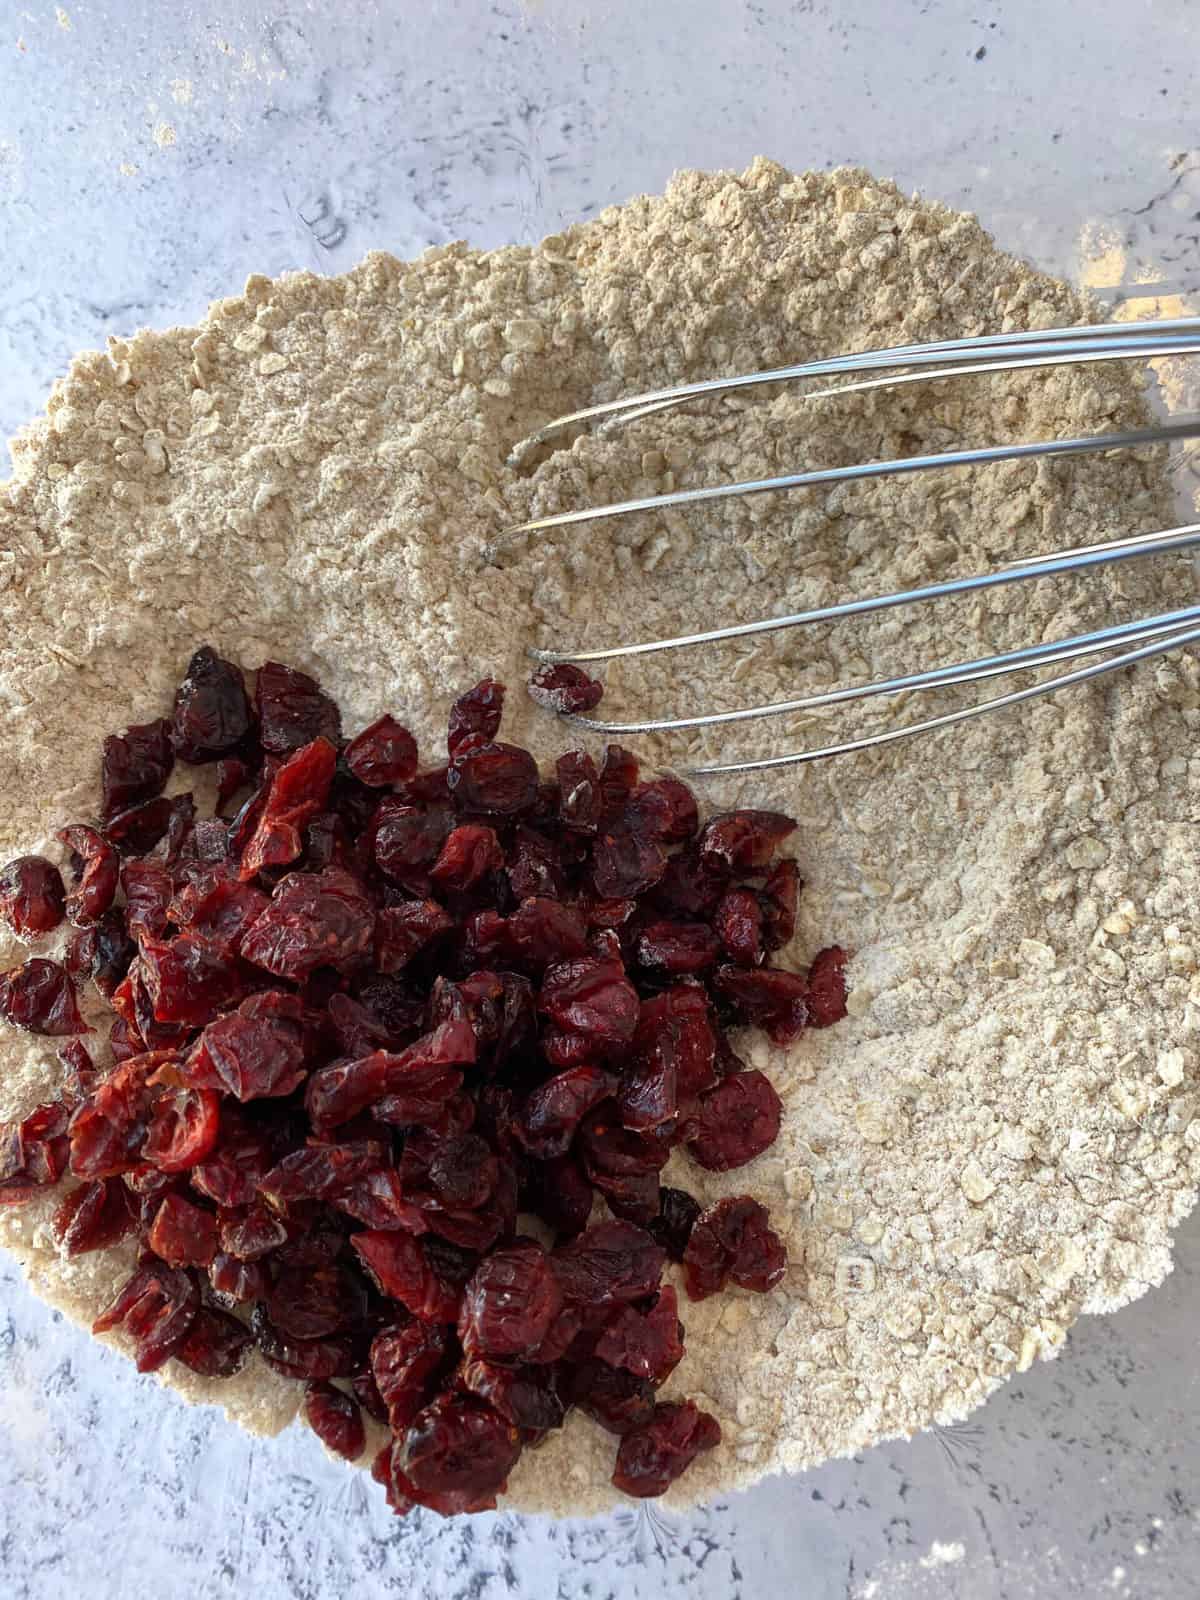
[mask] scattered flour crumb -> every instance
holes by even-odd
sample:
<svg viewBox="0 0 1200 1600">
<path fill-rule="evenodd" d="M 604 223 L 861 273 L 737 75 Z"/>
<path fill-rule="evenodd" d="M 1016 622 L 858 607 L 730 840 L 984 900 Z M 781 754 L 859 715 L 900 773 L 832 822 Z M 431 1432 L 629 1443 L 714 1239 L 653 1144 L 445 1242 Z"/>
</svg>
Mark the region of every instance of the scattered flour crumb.
<svg viewBox="0 0 1200 1600">
<path fill-rule="evenodd" d="M 136 164 L 128 162 L 120 162 L 118 169 L 120 175 L 124 177 L 131 177 L 136 175 L 140 169 Z"/>
<path fill-rule="evenodd" d="M 71 31 L 72 27 L 71 19 L 67 11 L 61 7 L 57 7 L 55 13 L 57 23 L 60 29 L 67 31 Z"/>
<path fill-rule="evenodd" d="M 961 1562 L 965 1555 L 965 1545 L 960 1541 L 944 1543 L 934 1540 L 927 1555 L 920 1558 L 919 1565 L 924 1569 L 932 1569 Z"/>
<path fill-rule="evenodd" d="M 176 130 L 172 124 L 165 122 L 160 122 L 154 127 L 152 136 L 157 146 L 164 149 L 175 145 L 177 140 Z"/>
<path fill-rule="evenodd" d="M 180 105 L 188 105 L 192 103 L 194 93 L 192 81 L 186 78 L 175 78 L 169 85 L 172 96 L 175 102 Z"/>
</svg>

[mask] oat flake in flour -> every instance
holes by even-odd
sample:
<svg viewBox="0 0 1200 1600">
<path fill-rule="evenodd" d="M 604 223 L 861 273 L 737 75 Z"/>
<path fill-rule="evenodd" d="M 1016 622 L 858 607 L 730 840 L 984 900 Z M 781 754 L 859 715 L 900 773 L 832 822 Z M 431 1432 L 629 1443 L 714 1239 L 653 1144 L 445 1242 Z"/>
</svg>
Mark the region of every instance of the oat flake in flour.
<svg viewBox="0 0 1200 1600">
<path fill-rule="evenodd" d="M 518 472 L 504 464 L 513 443 L 559 412 L 638 389 L 868 347 L 1087 318 L 1074 291 L 998 251 L 976 222 L 853 170 L 797 176 L 760 159 L 743 176 L 682 174 L 661 199 L 639 199 L 529 249 L 438 248 L 411 265 L 377 254 L 343 277 L 254 278 L 196 328 L 142 334 L 80 358 L 14 448 L 15 477 L 0 493 L 0 858 L 45 845 L 58 824 L 93 812 L 99 736 L 161 713 L 192 647 L 203 639 L 247 664 L 273 655 L 319 673 L 354 728 L 390 708 L 434 750 L 451 696 L 490 670 L 512 685 L 506 735 L 552 757 L 567 733 L 521 694 L 526 643 L 651 637 L 969 573 L 991 560 L 1163 525 L 1172 513 L 1162 458 L 1151 453 L 1002 465 L 742 500 L 542 534 L 484 569 L 483 544 L 526 515 L 742 476 L 1129 425 L 1143 414 L 1136 377 L 1114 364 L 948 382 L 809 404 L 793 390 L 733 398 L 544 450 Z M 1200 1171 L 1200 978 L 1196 977 L 1198 664 L 1183 655 L 942 735 L 706 793 L 793 811 L 806 890 L 794 958 L 831 939 L 854 948 L 852 1019 L 783 1053 L 758 1052 L 787 1104 L 780 1141 L 746 1170 L 706 1175 L 677 1155 L 674 1181 L 705 1198 L 749 1191 L 768 1203 L 794 1264 L 771 1296 L 729 1294 L 686 1308 L 687 1354 L 666 1388 L 716 1412 L 725 1438 L 673 1491 L 683 1501 L 965 1414 L 1010 1373 L 1056 1351 L 1080 1312 L 1112 1310 L 1162 1278 Z M 1159 560 L 872 620 L 614 666 L 604 709 L 666 713 L 743 704 L 1068 633 L 1192 596 L 1188 563 Z M 612 1439 L 576 1416 L 514 1473 L 508 1505 L 579 1512 L 611 1502 Z M 36 1291 L 86 1321 L 126 1269 L 126 1249 L 60 1262 L 46 1228 L 50 1198 L 0 1215 L 0 1238 L 25 1262 Z M 302 1391 L 255 1364 L 223 1385 L 168 1364 L 164 1380 L 266 1432 L 289 1421 Z M 639 753 L 652 760 L 781 749 L 859 724 L 843 716 L 744 727 Z M 58 1080 L 53 1042 L 0 1031 L 0 1117 L 24 1113 Z"/>
</svg>

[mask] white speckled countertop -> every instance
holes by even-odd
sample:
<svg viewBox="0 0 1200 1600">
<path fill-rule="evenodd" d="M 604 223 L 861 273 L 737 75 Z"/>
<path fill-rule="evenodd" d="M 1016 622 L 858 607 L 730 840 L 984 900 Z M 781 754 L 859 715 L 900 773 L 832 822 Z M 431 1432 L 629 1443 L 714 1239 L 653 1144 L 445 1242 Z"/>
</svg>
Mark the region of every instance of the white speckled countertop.
<svg viewBox="0 0 1200 1600">
<path fill-rule="evenodd" d="M 1196 0 L 1095 0 L 1087 9 L 1035 0 L 543 0 L 231 1 L 165 6 L 152 0 L 0 5 L 0 434 L 31 417 L 73 351 L 140 325 L 187 321 L 254 271 L 343 270 L 374 246 L 404 255 L 457 236 L 482 245 L 535 236 L 665 181 L 675 166 L 741 166 L 760 151 L 799 168 L 857 160 L 982 216 L 1002 243 L 1144 312 L 1200 301 L 1200 133 L 1193 91 L 1200 25 Z M 688 1595 L 724 1600 L 1037 1600 L 1073 1596 L 1191 1600 L 1200 1558 L 1200 1218 L 1180 1231 L 1177 1271 L 1162 1289 L 1113 1318 L 1082 1321 L 1061 1358 L 1019 1377 L 966 1426 L 761 1487 L 684 1518 L 634 1509 L 597 1523 L 552 1524 L 502 1513 L 463 1522 L 391 1517 L 370 1482 L 329 1461 L 302 1430 L 266 1443 L 237 1434 L 216 1412 L 188 1409 L 32 1299 L 9 1264 L 0 1264 L 0 1589 L 7 1599 L 258 1596 L 526 1597 Z"/>
</svg>

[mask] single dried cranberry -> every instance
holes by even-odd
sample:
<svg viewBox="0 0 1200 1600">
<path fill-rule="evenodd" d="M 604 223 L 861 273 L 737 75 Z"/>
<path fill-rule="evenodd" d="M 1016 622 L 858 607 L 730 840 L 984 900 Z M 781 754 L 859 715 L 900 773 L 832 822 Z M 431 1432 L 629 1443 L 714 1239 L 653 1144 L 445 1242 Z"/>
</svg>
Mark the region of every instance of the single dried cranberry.
<svg viewBox="0 0 1200 1600">
<path fill-rule="evenodd" d="M 718 815 L 707 822 L 698 840 L 701 856 L 717 859 L 733 872 L 767 867 L 778 845 L 795 830 L 796 822 L 781 813 L 762 810 L 744 809 Z"/>
<path fill-rule="evenodd" d="M 436 860 L 429 870 L 429 876 L 441 891 L 469 891 L 489 874 L 498 871 L 504 864 L 504 855 L 495 831 L 490 827 L 477 824 L 465 824 L 451 829 Z"/>
<path fill-rule="evenodd" d="M 612 1093 L 616 1079 L 599 1067 L 585 1065 L 572 1068 L 547 1080 L 532 1091 L 525 1103 L 515 1127 L 517 1135 L 525 1149 L 539 1160 L 544 1161 L 565 1154 L 584 1115 Z"/>
<path fill-rule="evenodd" d="M 513 897 L 518 901 L 533 897 L 545 897 L 559 901 L 565 892 L 567 877 L 567 866 L 561 845 L 530 826 L 517 825 L 507 857 L 506 877 Z"/>
<path fill-rule="evenodd" d="M 762 958 L 764 913 L 760 901 L 751 890 L 743 888 L 734 888 L 725 893 L 717 907 L 714 919 L 714 927 L 728 958 L 737 964 L 749 966 L 757 965 Z"/>
<path fill-rule="evenodd" d="M 454 919 L 433 900 L 420 900 L 382 909 L 377 914 L 375 932 L 375 964 L 380 973 L 389 974 L 400 971 L 419 953 L 435 941 L 442 939 L 455 929 Z"/>
<path fill-rule="evenodd" d="M 603 697 L 604 689 L 602 684 L 591 678 L 580 667 L 565 662 L 553 664 L 543 664 L 534 671 L 527 685 L 529 696 L 539 705 L 558 714 L 582 714 L 595 708 Z"/>
<path fill-rule="evenodd" d="M 290 1234 L 288 1225 L 266 1203 L 258 1202 L 234 1210 L 226 1209 L 218 1214 L 218 1233 L 221 1252 L 241 1261 L 257 1261 L 279 1249 L 289 1241 Z"/>
<path fill-rule="evenodd" d="M 304 1381 L 322 1381 L 353 1376 L 362 1363 L 354 1340 L 347 1335 L 311 1340 L 289 1339 L 273 1326 L 262 1304 L 256 1306 L 251 1318 L 251 1326 L 255 1342 L 268 1366 L 283 1376 Z"/>
<path fill-rule="evenodd" d="M 570 1369 L 569 1399 L 610 1433 L 623 1435 L 644 1426 L 653 1417 L 655 1406 L 655 1389 L 648 1379 L 638 1377 L 624 1369 L 612 1367 L 600 1360 L 588 1357 Z"/>
<path fill-rule="evenodd" d="M 82 1184 L 68 1194 L 59 1206 L 51 1226 L 62 1252 L 69 1257 L 109 1247 L 124 1237 L 133 1227 L 134 1217 L 125 1184 L 116 1179 L 104 1179 Z"/>
<path fill-rule="evenodd" d="M 56 962 L 45 958 L 33 958 L 20 966 L 0 974 L 0 1016 L 15 1026 L 29 1032 L 52 1037 L 65 1037 L 93 1032 L 79 1012 L 73 983 L 65 968 Z"/>
<path fill-rule="evenodd" d="M 459 1369 L 458 1380 L 461 1387 L 485 1401 L 510 1423 L 522 1429 L 546 1430 L 560 1427 L 565 1419 L 565 1405 L 558 1391 L 557 1376 L 553 1368 L 545 1365 L 502 1365 L 479 1359 L 465 1361 Z"/>
<path fill-rule="evenodd" d="M 351 1461 L 356 1460 L 364 1451 L 366 1444 L 365 1428 L 359 1406 L 352 1396 L 326 1382 L 311 1382 L 306 1387 L 303 1406 L 305 1420 L 329 1451 Z"/>
<path fill-rule="evenodd" d="M 462 1084 L 462 1073 L 455 1069 L 474 1062 L 477 1049 L 474 1033 L 467 1021 L 444 1022 L 401 1053 L 378 1051 L 356 1061 L 336 1062 L 314 1073 L 306 1089 L 305 1104 L 314 1128 L 322 1132 L 349 1120 L 363 1110 L 388 1096 L 409 1101 L 411 1111 L 434 1111 Z M 381 1108 L 388 1113 L 385 1120 L 395 1120 L 397 1105 Z M 428 1116 L 416 1115 L 404 1118 L 409 1122 L 429 1121 Z"/>
<path fill-rule="evenodd" d="M 586 927 L 582 918 L 576 909 L 549 898 L 535 896 L 524 900 L 508 921 L 508 934 L 514 952 L 522 961 L 539 970 L 550 964 L 586 955 L 588 950 Z"/>
<path fill-rule="evenodd" d="M 645 925 L 634 944 L 638 961 L 642 966 L 660 970 L 674 977 L 702 972 L 715 965 L 721 949 L 719 937 L 707 924 L 695 922 L 673 922 L 659 921 Z"/>
<path fill-rule="evenodd" d="M 579 1160 L 572 1154 L 539 1163 L 531 1175 L 532 1194 L 529 1199 L 529 1208 L 555 1230 L 560 1239 L 570 1238 L 583 1230 L 587 1225 L 593 1205 L 593 1190 Z"/>
<path fill-rule="evenodd" d="M 116 850 L 93 828 L 76 824 L 60 831 L 56 836 L 71 853 L 72 866 L 76 874 L 76 885 L 67 896 L 65 904 L 67 917 L 76 927 L 92 926 L 111 906 L 118 886 L 119 860 Z"/>
<path fill-rule="evenodd" d="M 847 1016 L 845 964 L 848 958 L 846 952 L 838 946 L 832 946 L 818 952 L 809 968 L 807 1001 L 809 1026 L 827 1027 Z"/>
<path fill-rule="evenodd" d="M 209 1089 L 184 1088 L 173 1093 L 164 1093 L 154 1105 L 142 1154 L 163 1172 L 173 1173 L 189 1170 L 205 1160 L 216 1144 L 219 1127 L 219 1097 Z"/>
<path fill-rule="evenodd" d="M 447 773 L 447 787 L 456 806 L 461 809 L 501 816 L 513 816 L 532 808 L 537 796 L 538 772 L 536 762 L 529 752 L 518 747 L 500 743 L 487 743 L 469 748 L 462 744 Z"/>
<path fill-rule="evenodd" d="M 665 777 L 649 782 L 637 784 L 630 794 L 623 814 L 625 822 L 637 831 L 655 838 L 662 844 L 676 844 L 685 842 L 694 836 L 698 827 L 698 806 L 692 791 L 680 779 Z"/>
<path fill-rule="evenodd" d="M 269 1290 L 269 1280 L 266 1268 L 260 1263 L 243 1262 L 230 1255 L 218 1252 L 208 1270 L 212 1293 L 217 1302 L 225 1307 L 262 1301 Z"/>
<path fill-rule="evenodd" d="M 621 1126 L 610 1106 L 600 1106 L 582 1122 L 580 1132 L 580 1146 L 585 1169 L 594 1187 L 602 1192 L 612 1210 L 628 1220 L 645 1224 L 657 1214 L 659 1206 L 658 1172 L 667 1158 L 670 1146 L 648 1134 L 631 1131 Z"/>
<path fill-rule="evenodd" d="M 556 769 L 559 791 L 558 813 L 564 826 L 584 834 L 593 834 L 597 831 L 602 805 L 602 796 L 597 768 L 591 755 L 581 750 L 573 750 L 557 758 Z"/>
<path fill-rule="evenodd" d="M 37 855 L 25 855 L 12 860 L 0 870 L 0 915 L 19 938 L 33 938 L 51 931 L 60 924 L 64 917 L 65 891 L 60 871 L 49 860 Z"/>
<path fill-rule="evenodd" d="M 623 1220 L 597 1223 L 566 1244 L 556 1248 L 550 1260 L 567 1302 L 585 1311 L 600 1311 L 638 1300 L 658 1289 L 666 1253 L 643 1229 Z"/>
<path fill-rule="evenodd" d="M 691 1231 L 702 1209 L 698 1202 L 686 1191 L 665 1186 L 660 1191 L 660 1212 L 647 1226 L 647 1231 L 662 1245 L 670 1259 L 676 1262 L 682 1262 Z"/>
<path fill-rule="evenodd" d="M 606 748 L 599 774 L 598 783 L 600 794 L 600 823 L 611 823 L 622 813 L 628 800 L 638 781 L 639 769 L 637 759 L 628 751 L 616 744 L 608 744 Z"/>
<path fill-rule="evenodd" d="M 668 859 L 664 850 L 657 840 L 626 825 L 622 822 L 601 833 L 597 839 L 593 859 L 593 879 L 597 893 L 601 898 L 612 899 L 640 896 L 660 880 L 665 873 Z"/>
<path fill-rule="evenodd" d="M 252 1341 L 251 1334 L 244 1324 L 221 1310 L 201 1305 L 188 1332 L 174 1350 L 174 1358 L 201 1376 L 222 1379 L 234 1376 L 244 1365 L 247 1350 Z"/>
<path fill-rule="evenodd" d="M 240 882 L 228 865 L 212 865 L 197 870 L 173 897 L 168 906 L 167 917 L 180 928 L 190 930 L 223 949 L 237 953 L 243 933 L 269 905 L 269 896 L 251 884 Z"/>
<path fill-rule="evenodd" d="M 581 957 L 556 964 L 547 970 L 538 998 L 539 1008 L 564 1030 L 580 1034 L 597 1043 L 619 1045 L 631 1039 L 637 1026 L 639 1003 L 636 991 L 617 962 L 589 957 Z"/>
<path fill-rule="evenodd" d="M 754 1070 L 728 1076 L 701 1097 L 697 1129 L 688 1147 L 693 1158 L 707 1170 L 722 1171 L 743 1165 L 767 1149 L 777 1137 L 782 1113 L 782 1104 L 772 1084 L 761 1072 Z"/>
<path fill-rule="evenodd" d="M 362 1322 L 367 1308 L 367 1288 L 361 1276 L 347 1264 L 325 1262 L 316 1264 L 302 1261 L 279 1269 L 266 1303 L 273 1326 L 287 1337 L 304 1340 L 321 1338 L 348 1331 Z"/>
<path fill-rule="evenodd" d="M 52 1102 L 38 1107 L 18 1124 L 0 1124 L 0 1204 L 20 1204 L 32 1198 L 38 1189 L 56 1184 L 66 1169 L 69 1148 L 66 1136 L 69 1109 L 60 1102 Z"/>
<path fill-rule="evenodd" d="M 264 1134 L 248 1122 L 235 1104 L 225 1100 L 220 1106 L 218 1135 L 215 1148 L 206 1160 L 190 1171 L 190 1181 L 193 1187 L 222 1207 L 250 1205 L 257 1193 L 257 1185 L 273 1165 L 271 1147 Z"/>
<path fill-rule="evenodd" d="M 215 1012 L 238 1003 L 247 987 L 240 964 L 228 951 L 191 931 L 185 931 L 166 944 L 148 939 L 143 942 L 140 966 L 156 1022 L 192 1027 L 202 1026 Z"/>
<path fill-rule="evenodd" d="M 250 880 L 265 868 L 289 865 L 300 856 L 304 847 L 303 830 L 310 820 L 325 809 L 338 758 L 334 746 L 324 737 L 319 737 L 297 749 L 282 764 L 272 779 L 266 802 L 253 834 L 242 853 L 239 875 L 244 882 Z"/>
<path fill-rule="evenodd" d="M 431 1397 L 435 1379 L 446 1365 L 451 1353 L 451 1337 L 446 1328 L 434 1323 L 414 1318 L 404 1324 L 389 1328 L 376 1335 L 370 1350 L 371 1373 L 391 1427 L 398 1432 L 406 1427 Z"/>
<path fill-rule="evenodd" d="M 238 667 L 219 657 L 207 644 L 193 654 L 185 677 L 176 692 L 171 727 L 171 738 L 176 753 L 181 760 L 192 764 L 213 761 L 233 750 L 251 728 L 252 715 L 243 674 Z"/>
<path fill-rule="evenodd" d="M 412 734 L 392 717 L 385 714 L 360 733 L 347 747 L 344 753 L 346 765 L 357 780 L 371 787 L 385 787 L 404 782 L 415 776 L 418 766 L 418 748 Z"/>
<path fill-rule="evenodd" d="M 714 1417 L 698 1409 L 690 1400 L 677 1404 L 657 1404 L 651 1420 L 622 1437 L 612 1478 L 613 1485 L 623 1492 L 636 1497 L 659 1496 L 686 1471 L 698 1454 L 713 1448 L 721 1441 L 721 1429 Z"/>
<path fill-rule="evenodd" d="M 793 859 L 783 858 L 772 867 L 763 883 L 759 898 L 763 914 L 762 927 L 762 943 L 765 950 L 773 951 L 787 944 L 794 937 L 798 898 L 803 885 L 797 864 Z"/>
<path fill-rule="evenodd" d="M 679 919 L 710 919 L 728 884 L 729 872 L 719 858 L 702 856 L 693 845 L 670 858 L 663 876 L 652 892 L 653 903 Z"/>
<path fill-rule="evenodd" d="M 341 718 L 337 705 L 322 692 L 317 681 L 303 672 L 275 662 L 266 662 L 257 672 L 255 699 L 260 722 L 259 738 L 264 749 L 270 754 L 286 755 L 322 736 L 338 747 L 341 742 Z"/>
<path fill-rule="evenodd" d="M 563 1296 L 550 1261 L 535 1241 L 521 1238 L 508 1246 L 496 1249 L 478 1267 L 464 1289 L 457 1330 L 467 1356 L 501 1361 L 526 1360 L 535 1356 L 561 1309 Z"/>
<path fill-rule="evenodd" d="M 809 984 L 800 975 L 769 967 L 746 969 L 730 966 L 717 967 L 712 982 L 716 992 L 730 1000 L 742 1018 L 763 1028 L 774 1043 L 785 1045 L 794 1041 L 809 1024 Z"/>
<path fill-rule="evenodd" d="M 77 1037 L 72 1037 L 61 1046 L 57 1053 L 66 1073 L 63 1086 L 63 1102 L 72 1103 L 77 1102 L 92 1092 L 97 1083 L 97 1070 L 87 1046 Z"/>
<path fill-rule="evenodd" d="M 477 738 L 483 742 L 493 741 L 501 723 L 506 686 L 496 680 L 485 678 L 458 698 L 451 707 L 447 742 L 449 755 L 453 757 L 465 740 Z"/>
<path fill-rule="evenodd" d="M 174 802 L 163 795 L 124 810 L 108 820 L 105 827 L 105 837 L 126 857 L 141 857 L 149 853 L 166 835 L 175 814 Z"/>
<path fill-rule="evenodd" d="M 764 1293 L 777 1284 L 786 1270 L 787 1260 L 784 1246 L 770 1226 L 767 1210 L 752 1198 L 742 1196 L 723 1199 L 706 1209 L 694 1223 L 684 1256 L 686 1290 L 691 1300 L 703 1299 L 721 1290 L 729 1279 L 742 1287 Z"/>
<path fill-rule="evenodd" d="M 148 1261 L 138 1268 L 92 1325 L 92 1332 L 98 1335 L 120 1325 L 135 1341 L 135 1361 L 139 1372 L 156 1371 L 172 1356 L 188 1334 L 199 1309 L 199 1292 L 191 1276 L 184 1270 L 171 1268 L 160 1262 Z"/>
<path fill-rule="evenodd" d="M 235 756 L 221 759 L 216 762 L 215 777 L 217 786 L 216 809 L 218 814 L 222 813 L 238 793 L 253 782 L 254 768 L 244 759 Z"/>
<path fill-rule="evenodd" d="M 393 1479 L 403 1494 L 418 1504 L 443 1515 L 494 1509 L 497 1496 L 507 1488 L 507 1479 L 521 1452 L 519 1430 L 482 1401 L 471 1395 L 443 1394 L 420 1412 L 394 1446 L 391 1463 Z"/>
<path fill-rule="evenodd" d="M 441 1210 L 477 1209 L 490 1199 L 499 1182 L 499 1161 L 486 1141 L 477 1134 L 470 1131 L 441 1139 L 427 1167 L 427 1180 L 433 1197 Z"/>
<path fill-rule="evenodd" d="M 385 876 L 416 891 L 419 884 L 424 884 L 424 892 L 428 892 L 428 870 L 437 859 L 452 827 L 453 815 L 447 805 L 411 806 L 395 796 L 387 796 L 379 803 L 370 830 L 373 861 Z"/>
<path fill-rule="evenodd" d="M 388 1413 L 372 1373 L 368 1370 L 356 1375 L 351 1382 L 353 1393 L 361 1408 L 376 1421 L 386 1423 L 388 1419 Z"/>
<path fill-rule="evenodd" d="M 102 815 L 107 821 L 130 807 L 161 793 L 174 764 L 174 754 L 170 739 L 170 725 L 166 719 L 158 719 L 148 724 L 131 726 L 121 734 L 108 736 L 104 741 L 101 767 Z"/>
<path fill-rule="evenodd" d="M 366 1230 L 352 1236 L 351 1244 L 382 1293 L 406 1306 L 414 1315 L 433 1322 L 452 1323 L 457 1321 L 464 1279 L 457 1279 L 463 1263 L 433 1251 L 427 1240 L 403 1232 Z M 448 1277 L 444 1269 L 448 1262 L 453 1274 Z"/>
<path fill-rule="evenodd" d="M 109 998 L 126 976 L 138 947 L 125 931 L 125 915 L 120 910 L 112 909 L 101 917 L 93 927 L 75 931 L 69 940 L 64 960 L 72 976 L 90 978 L 102 995 Z"/>
<path fill-rule="evenodd" d="M 125 895 L 125 925 L 129 935 L 140 944 L 151 941 L 161 942 L 167 938 L 171 920 L 170 911 L 174 889 L 171 873 L 164 864 L 152 860 L 125 861 L 121 868 L 121 885 Z"/>
<path fill-rule="evenodd" d="M 350 970 L 370 954 L 374 933 L 374 909 L 356 879 L 337 868 L 328 868 L 318 874 L 288 874 L 275 889 L 269 905 L 243 935 L 241 948 L 244 959 L 282 978 L 300 982 L 321 966 L 330 966 L 340 971 Z"/>
<path fill-rule="evenodd" d="M 148 1239 L 149 1248 L 171 1267 L 195 1266 L 203 1267 L 211 1263 L 217 1248 L 216 1217 L 177 1194 L 167 1194 L 157 1209 Z"/>
<path fill-rule="evenodd" d="M 595 1347 L 595 1356 L 614 1367 L 623 1368 L 657 1386 L 663 1383 L 678 1364 L 684 1353 L 682 1325 L 679 1320 L 676 1291 L 671 1285 L 661 1288 L 653 1305 L 646 1312 L 631 1305 L 622 1307 L 607 1323 Z"/>
</svg>

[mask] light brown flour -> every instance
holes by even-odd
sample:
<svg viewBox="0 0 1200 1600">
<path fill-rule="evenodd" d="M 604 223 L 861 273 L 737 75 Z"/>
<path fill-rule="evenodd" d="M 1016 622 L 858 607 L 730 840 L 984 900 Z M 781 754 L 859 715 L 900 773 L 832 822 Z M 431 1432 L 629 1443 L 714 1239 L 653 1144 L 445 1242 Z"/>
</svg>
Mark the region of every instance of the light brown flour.
<svg viewBox="0 0 1200 1600">
<path fill-rule="evenodd" d="M 971 572 L 996 559 L 1165 524 L 1171 514 L 1161 460 L 1126 455 L 1007 465 L 743 500 L 571 529 L 513 547 L 498 570 L 478 558 L 496 532 L 530 514 L 772 471 L 1124 425 L 1143 414 L 1136 380 L 1113 365 L 937 384 L 808 404 L 793 390 L 709 404 L 568 444 L 523 477 L 503 464 L 514 442 L 560 412 L 636 389 L 878 345 L 1083 319 L 1089 310 L 1069 288 L 998 252 L 973 219 L 913 200 L 857 170 L 797 177 L 759 160 L 743 176 L 682 174 L 661 199 L 635 201 L 528 250 L 437 249 L 411 265 L 377 254 L 344 278 L 253 279 L 197 328 L 143 334 L 80 358 L 15 449 L 16 474 L 0 501 L 0 853 L 35 847 L 62 820 L 94 810 L 97 742 L 111 728 L 160 713 L 191 647 L 203 638 L 249 665 L 271 654 L 317 671 L 355 726 L 393 709 L 434 749 L 451 695 L 489 670 L 513 684 L 507 733 L 551 757 L 565 732 L 520 694 L 525 644 L 653 637 Z M 1170 1270 L 1170 1229 L 1192 1206 L 1200 1163 L 1200 989 L 1194 944 L 1200 672 L 1182 656 L 929 739 L 707 792 L 792 809 L 807 888 L 794 959 L 835 938 L 855 950 L 851 1021 L 763 1058 L 788 1107 L 779 1143 L 747 1170 L 703 1175 L 678 1156 L 672 1178 L 705 1198 L 750 1191 L 771 1205 L 794 1265 L 772 1296 L 729 1294 L 686 1309 L 689 1352 L 668 1386 L 717 1412 L 725 1440 L 675 1491 L 683 1501 L 965 1414 L 1010 1373 L 1057 1351 L 1076 1316 L 1122 1305 Z M 1144 562 L 1062 586 L 1043 580 L 964 603 L 613 667 L 604 710 L 666 713 L 743 704 L 1075 631 L 1194 593 L 1188 564 Z M 611 1500 L 612 1440 L 581 1418 L 519 1464 L 509 1503 L 522 1508 L 594 1510 Z M 40 1293 L 87 1318 L 121 1269 L 119 1260 L 58 1261 L 41 1208 L 9 1209 L 0 1226 Z M 764 723 L 640 751 L 660 761 L 783 750 L 859 723 L 844 716 Z M 290 1419 L 298 1390 L 255 1367 L 225 1387 L 167 1368 L 166 1380 L 266 1431 Z M 26 1110 L 58 1077 L 51 1048 L 9 1030 L 0 1034 L 0 1116 Z"/>
</svg>

